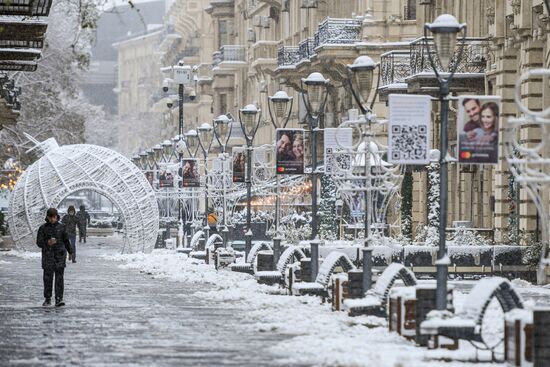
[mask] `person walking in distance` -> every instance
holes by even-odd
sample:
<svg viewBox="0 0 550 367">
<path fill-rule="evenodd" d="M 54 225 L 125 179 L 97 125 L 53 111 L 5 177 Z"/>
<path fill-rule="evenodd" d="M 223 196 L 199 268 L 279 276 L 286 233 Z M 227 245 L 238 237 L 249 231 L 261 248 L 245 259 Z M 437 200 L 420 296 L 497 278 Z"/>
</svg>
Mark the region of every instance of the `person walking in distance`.
<svg viewBox="0 0 550 367">
<path fill-rule="evenodd" d="M 79 244 L 83 240 L 85 244 L 86 242 L 86 233 L 87 227 L 90 223 L 90 217 L 89 213 L 85 210 L 85 206 L 81 205 L 79 209 L 80 209 L 77 215 L 78 220 L 79 238 Z"/>
<path fill-rule="evenodd" d="M 49 208 L 46 214 L 46 223 L 39 227 L 36 245 L 42 249 L 42 264 L 43 272 L 44 294 L 45 301 L 42 306 L 47 306 L 51 305 L 52 289 L 53 281 L 55 275 L 55 307 L 65 306 L 63 299 L 64 287 L 64 271 L 66 264 L 67 252 L 72 253 L 69 237 L 65 229 L 65 226 L 59 222 L 59 216 L 56 208 Z"/>
<path fill-rule="evenodd" d="M 68 209 L 68 213 L 62 218 L 62 222 L 65 226 L 70 241 L 72 252 L 69 256 L 69 260 L 72 260 L 73 263 L 76 263 L 76 228 L 79 223 L 79 220 L 76 214 L 75 208 L 71 205 Z"/>
</svg>

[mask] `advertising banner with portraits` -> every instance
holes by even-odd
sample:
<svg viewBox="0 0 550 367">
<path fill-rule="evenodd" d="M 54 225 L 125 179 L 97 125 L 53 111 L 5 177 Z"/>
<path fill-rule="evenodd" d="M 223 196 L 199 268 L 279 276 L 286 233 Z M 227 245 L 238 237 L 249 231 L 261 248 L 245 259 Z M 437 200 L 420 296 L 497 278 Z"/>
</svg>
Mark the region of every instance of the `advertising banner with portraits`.
<svg viewBox="0 0 550 367">
<path fill-rule="evenodd" d="M 233 166 L 232 173 L 233 171 L 232 180 L 235 183 L 244 183 L 246 176 L 246 152 L 245 148 L 241 147 L 234 147 L 232 151 L 232 168 Z"/>
<path fill-rule="evenodd" d="M 429 152 L 431 148 L 430 134 L 431 114 L 431 97 L 427 95 L 413 95 L 389 94 L 389 123 L 388 146 L 388 162 L 394 164 L 423 165 L 429 164 Z"/>
<path fill-rule="evenodd" d="M 199 163 L 198 159 L 191 158 L 187 158 L 182 160 L 182 187 L 200 187 Z"/>
<path fill-rule="evenodd" d="M 360 218 L 364 216 L 365 214 L 365 195 L 364 191 L 356 191 L 351 195 L 350 200 L 350 214 L 352 218 Z"/>
<path fill-rule="evenodd" d="M 304 139 L 304 129 L 276 129 L 276 170 L 277 174 L 304 174 L 304 156 L 305 152 Z"/>
<path fill-rule="evenodd" d="M 498 143 L 499 119 L 501 108 L 501 100 L 500 96 L 461 96 L 458 100 L 457 128 L 458 154 L 458 162 L 465 164 L 498 164 Z"/>
<path fill-rule="evenodd" d="M 177 180 L 178 169 L 179 165 L 176 163 L 158 163 L 158 169 L 157 173 L 158 187 L 161 188 L 168 188 L 175 187 Z"/>
</svg>

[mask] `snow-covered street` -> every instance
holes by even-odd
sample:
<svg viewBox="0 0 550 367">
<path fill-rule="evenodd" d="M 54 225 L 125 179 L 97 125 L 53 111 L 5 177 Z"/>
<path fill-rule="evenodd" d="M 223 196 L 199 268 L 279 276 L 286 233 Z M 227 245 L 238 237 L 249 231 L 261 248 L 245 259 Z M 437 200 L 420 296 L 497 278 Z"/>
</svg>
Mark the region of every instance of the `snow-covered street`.
<svg viewBox="0 0 550 367">
<path fill-rule="evenodd" d="M 65 274 L 65 298 L 67 306 L 63 308 L 42 308 L 42 272 L 39 253 L 20 253 L 0 252 L 0 366 L 260 366 L 271 365 L 304 366 L 309 364 L 285 362 L 286 353 L 278 352 L 270 347 L 290 338 L 281 330 L 264 330 L 256 325 L 256 321 L 250 318 L 251 307 L 244 302 L 206 297 L 202 292 L 214 291 L 215 287 L 198 277 L 184 282 L 173 282 L 162 277 L 119 267 L 119 264 L 104 257 L 117 252 L 108 239 L 94 238 L 87 244 L 79 247 L 80 255 L 77 263 L 68 265 Z M 155 255 L 151 259 L 161 264 L 166 257 Z M 182 260 L 172 254 L 174 261 Z"/>
<path fill-rule="evenodd" d="M 329 305 L 312 296 L 297 297 L 286 295 L 278 288 L 258 284 L 252 276 L 223 269 L 216 271 L 213 266 L 172 251 L 156 250 L 151 254 L 118 255 L 112 237 L 105 239 L 95 238 L 87 245 L 80 246 L 80 262 L 68 266 L 66 272 L 66 308 L 41 308 L 41 274 L 39 253 L 0 252 L 0 302 L 2 310 L 0 317 L 0 364 L 19 365 L 73 365 L 213 366 L 220 365 L 253 366 L 275 365 L 358 366 L 468 366 L 476 354 L 469 344 L 462 344 L 459 351 L 428 350 L 387 331 L 386 320 L 374 317 L 349 317 L 344 312 L 332 312 Z M 535 288 L 516 282 L 516 286 L 530 302 L 543 300 L 550 290 Z M 458 282 L 455 302 L 459 308 L 464 291 L 471 287 L 471 282 Z M 501 320 L 495 308 L 495 323 Z"/>
</svg>

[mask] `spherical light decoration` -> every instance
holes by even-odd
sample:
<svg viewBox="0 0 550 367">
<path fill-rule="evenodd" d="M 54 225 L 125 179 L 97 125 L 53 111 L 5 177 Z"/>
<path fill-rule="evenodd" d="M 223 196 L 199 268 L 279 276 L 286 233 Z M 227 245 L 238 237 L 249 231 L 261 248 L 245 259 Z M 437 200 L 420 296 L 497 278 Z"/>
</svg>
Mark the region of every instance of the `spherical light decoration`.
<svg viewBox="0 0 550 367">
<path fill-rule="evenodd" d="M 48 208 L 59 206 L 63 200 L 77 191 L 86 190 L 94 191 L 108 198 L 118 210 L 123 222 L 124 241 L 121 251 L 127 253 L 152 250 L 155 244 L 159 227 L 159 216 L 157 200 L 154 191 L 141 170 L 125 157 L 114 151 L 103 147 L 85 144 L 71 145 L 59 147 L 54 141 L 55 145 L 37 142 L 37 151 L 41 157 L 27 168 L 16 184 L 11 196 L 8 211 L 8 218 L 11 235 L 18 248 L 33 251 L 39 250 L 36 244 L 37 229 L 44 223 L 45 214 Z M 143 153 L 139 156 L 143 159 Z"/>
</svg>

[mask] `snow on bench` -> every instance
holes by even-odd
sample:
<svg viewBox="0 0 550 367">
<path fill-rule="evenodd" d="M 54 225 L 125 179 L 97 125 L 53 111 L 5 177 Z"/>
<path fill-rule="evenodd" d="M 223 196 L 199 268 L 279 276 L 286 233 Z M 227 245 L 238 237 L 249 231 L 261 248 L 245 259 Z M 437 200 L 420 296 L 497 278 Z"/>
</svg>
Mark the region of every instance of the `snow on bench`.
<svg viewBox="0 0 550 367">
<path fill-rule="evenodd" d="M 223 242 L 223 238 L 218 234 L 212 234 L 208 239 L 206 243 L 206 247 L 208 247 L 213 246 L 216 241 L 220 241 Z"/>
<path fill-rule="evenodd" d="M 204 238 L 204 232 L 201 230 L 200 230 L 194 234 L 191 240 L 190 245 L 191 248 L 196 250 L 198 246 L 199 240 L 202 238 Z"/>
<path fill-rule="evenodd" d="M 454 315 L 448 311 L 432 311 L 427 315 L 427 319 L 421 324 L 421 333 L 425 335 L 440 335 L 455 339 L 460 339 L 480 342 L 489 347 L 484 340 L 481 332 L 484 315 L 493 298 L 497 299 L 505 314 L 515 309 L 523 309 L 523 301 L 521 297 L 515 290 L 512 285 L 507 279 L 499 277 L 481 279 L 472 289 L 465 300 L 464 307 L 461 312 Z"/>
<path fill-rule="evenodd" d="M 386 315 L 387 302 L 390 291 L 396 280 L 401 279 L 405 286 L 409 287 L 417 284 L 416 278 L 414 274 L 402 264 L 396 263 L 392 263 L 384 270 L 377 280 L 373 289 L 369 290 L 364 298 L 356 299 L 348 299 L 344 300 L 344 307 L 352 314 L 364 313 L 378 315 L 385 317 Z"/>
<path fill-rule="evenodd" d="M 287 267 L 292 263 L 296 260 L 300 260 L 306 257 L 306 256 L 301 248 L 297 246 L 288 246 L 285 250 L 280 256 L 277 265 L 277 271 L 279 271 L 281 275 L 284 275 Z"/>
<path fill-rule="evenodd" d="M 324 259 L 318 272 L 315 282 L 303 282 L 295 283 L 292 287 L 293 294 L 306 294 L 304 293 L 318 294 L 325 291 L 329 283 L 331 277 L 338 266 L 340 266 L 344 272 L 350 272 L 348 271 L 356 268 L 347 255 L 338 251 L 333 251 Z"/>
<path fill-rule="evenodd" d="M 272 250 L 272 248 L 270 244 L 266 242 L 259 242 L 261 243 L 256 243 L 252 246 L 250 251 L 248 255 L 247 256 L 246 262 L 252 264 L 254 261 L 256 257 L 258 252 L 262 250 Z"/>
</svg>

